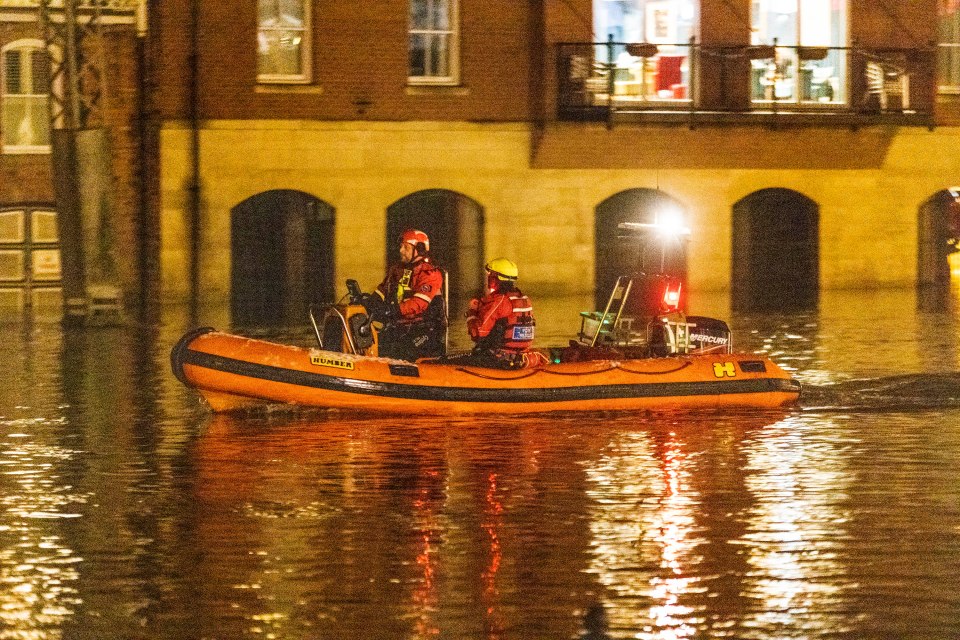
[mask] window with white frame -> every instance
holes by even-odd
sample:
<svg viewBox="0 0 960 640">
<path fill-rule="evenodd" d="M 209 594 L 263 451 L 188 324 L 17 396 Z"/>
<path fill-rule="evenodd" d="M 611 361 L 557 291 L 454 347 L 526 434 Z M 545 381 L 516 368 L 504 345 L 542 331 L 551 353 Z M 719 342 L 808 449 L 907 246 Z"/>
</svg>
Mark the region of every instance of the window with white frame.
<svg viewBox="0 0 960 640">
<path fill-rule="evenodd" d="M 257 69 L 257 81 L 263 83 L 305 83 L 310 81 L 310 29 L 309 0 L 258 0 Z"/>
<path fill-rule="evenodd" d="M 938 84 L 941 91 L 948 93 L 960 93 L 960 0 L 939 0 L 938 7 L 938 37 L 939 41 L 938 72 Z"/>
<path fill-rule="evenodd" d="M 457 0 L 410 0 L 409 33 L 409 83 L 414 84 L 445 84 L 450 85 L 459 83 L 458 54 L 458 32 Z"/>
<path fill-rule="evenodd" d="M 752 45 L 775 45 L 771 59 L 752 59 L 752 97 L 754 101 L 781 101 L 813 104 L 817 103 L 836 104 L 846 102 L 846 47 L 848 42 L 847 25 L 848 0 L 752 0 Z"/>
<path fill-rule="evenodd" d="M 0 81 L 2 88 L 0 99 L 0 131 L 4 153 L 48 153 L 50 149 L 50 131 L 48 94 L 50 85 L 50 63 L 43 43 L 38 40 L 19 40 L 8 44 L 0 50 Z"/>
</svg>

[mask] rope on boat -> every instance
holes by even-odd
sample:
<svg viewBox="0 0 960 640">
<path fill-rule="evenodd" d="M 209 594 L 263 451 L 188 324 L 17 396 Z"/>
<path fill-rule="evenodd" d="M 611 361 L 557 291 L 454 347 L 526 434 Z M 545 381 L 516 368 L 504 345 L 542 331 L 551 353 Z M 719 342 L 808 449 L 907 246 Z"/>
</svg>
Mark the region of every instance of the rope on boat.
<svg viewBox="0 0 960 640">
<path fill-rule="evenodd" d="M 616 369 L 619 367 L 612 365 L 606 368 L 593 371 L 579 372 L 568 372 L 548 370 L 543 370 L 544 373 L 561 376 L 575 376 L 590 375 L 598 373 L 605 373 Z"/>
<path fill-rule="evenodd" d="M 456 371 L 458 371 L 486 379 L 503 381 L 506 380 L 520 380 L 534 375 L 541 371 L 538 369 L 534 369 L 523 375 L 511 377 L 502 377 L 487 375 L 461 367 L 457 367 Z"/>
<path fill-rule="evenodd" d="M 658 375 L 674 373 L 683 369 L 691 365 L 693 363 L 688 360 L 679 366 L 673 369 L 665 371 L 640 371 L 631 369 L 618 365 L 615 367 L 623 371 L 639 375 Z"/>
<path fill-rule="evenodd" d="M 566 372 L 549 370 L 538 367 L 532 369 L 522 375 L 507 377 L 489 375 L 461 367 L 456 368 L 458 371 L 486 379 L 502 381 L 511 380 L 519 380 L 527 378 L 542 372 L 542 373 L 561 376 L 583 376 L 604 373 L 618 369 L 628 373 L 639 375 L 662 375 L 674 373 L 682 370 L 690 366 L 693 362 L 686 360 L 679 366 L 669 370 L 661 371 L 641 371 L 628 368 L 618 364 L 614 364 L 606 368 L 593 371 L 579 372 Z"/>
</svg>

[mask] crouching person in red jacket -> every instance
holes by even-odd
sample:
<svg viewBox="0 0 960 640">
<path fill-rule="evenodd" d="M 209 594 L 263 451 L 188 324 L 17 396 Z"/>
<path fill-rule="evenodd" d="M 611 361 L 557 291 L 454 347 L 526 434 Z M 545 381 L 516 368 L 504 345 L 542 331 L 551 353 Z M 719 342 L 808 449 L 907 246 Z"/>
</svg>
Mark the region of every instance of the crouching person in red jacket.
<svg viewBox="0 0 960 640">
<path fill-rule="evenodd" d="M 516 264 L 505 258 L 496 258 L 486 264 L 487 278 L 485 294 L 481 299 L 471 300 L 467 318 L 467 329 L 475 345 L 470 362 L 480 366 L 508 369 L 517 369 L 526 366 L 529 360 L 528 355 L 534 336 L 535 323 L 531 302 L 516 286 L 518 271 Z"/>
</svg>

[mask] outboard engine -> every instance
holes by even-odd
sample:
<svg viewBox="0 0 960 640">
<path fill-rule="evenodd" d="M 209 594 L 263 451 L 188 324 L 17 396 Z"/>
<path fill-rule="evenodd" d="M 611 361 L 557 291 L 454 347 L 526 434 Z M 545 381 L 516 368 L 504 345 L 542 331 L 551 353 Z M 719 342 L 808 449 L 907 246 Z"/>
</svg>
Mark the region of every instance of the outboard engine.
<svg viewBox="0 0 960 640">
<path fill-rule="evenodd" d="M 701 353 L 732 353 L 732 334 L 726 322 L 713 318 L 701 316 L 687 316 L 686 320 L 688 327 L 689 352 L 694 354 Z"/>
</svg>

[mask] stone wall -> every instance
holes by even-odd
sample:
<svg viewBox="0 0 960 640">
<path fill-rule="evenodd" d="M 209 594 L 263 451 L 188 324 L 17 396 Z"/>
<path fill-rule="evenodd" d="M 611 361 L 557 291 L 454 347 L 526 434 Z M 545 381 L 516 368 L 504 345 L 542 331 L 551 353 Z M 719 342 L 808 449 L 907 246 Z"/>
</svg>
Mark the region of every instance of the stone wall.
<svg viewBox="0 0 960 640">
<path fill-rule="evenodd" d="M 336 278 L 356 277 L 367 288 L 382 277 L 386 208 L 397 200 L 421 189 L 453 189 L 479 202 L 486 214 L 486 256 L 508 255 L 524 266 L 524 279 L 531 292 L 582 293 L 593 287 L 594 210 L 603 200 L 625 189 L 658 188 L 679 201 L 686 209 L 693 232 L 689 257 L 690 286 L 697 291 L 723 291 L 729 287 L 731 270 L 731 211 L 737 201 L 763 187 L 790 188 L 814 200 L 819 205 L 821 284 L 822 289 L 908 287 L 916 281 L 917 210 L 932 194 L 960 182 L 959 128 L 885 130 L 868 134 L 884 139 L 872 162 L 841 169 L 817 165 L 822 149 L 796 146 L 793 154 L 811 159 L 782 167 L 758 167 L 746 153 L 738 161 L 703 148 L 700 165 L 646 168 L 535 167 L 530 162 L 532 127 L 520 124 L 416 123 L 324 123 L 313 121 L 209 121 L 200 136 L 205 207 L 202 226 L 201 291 L 206 299 L 223 300 L 230 294 L 230 210 L 244 199 L 270 189 L 299 189 L 332 205 L 336 212 Z M 188 291 L 188 240 L 184 202 L 189 163 L 189 130 L 172 123 L 162 131 L 162 262 L 164 299 L 182 299 Z"/>
</svg>

